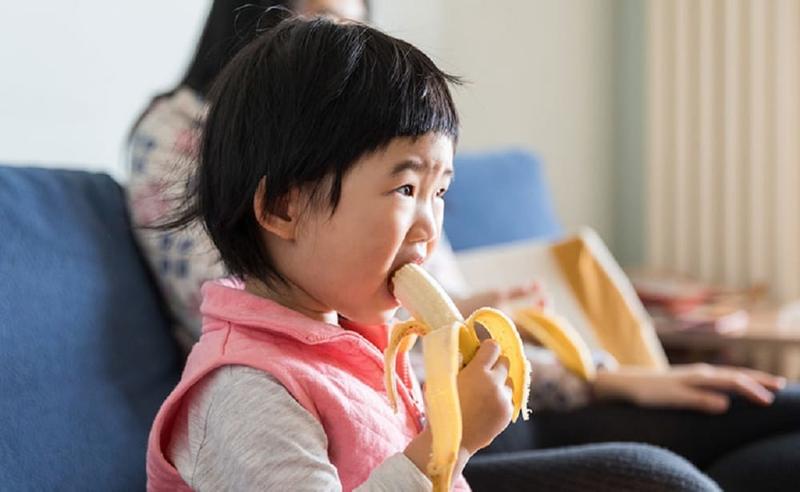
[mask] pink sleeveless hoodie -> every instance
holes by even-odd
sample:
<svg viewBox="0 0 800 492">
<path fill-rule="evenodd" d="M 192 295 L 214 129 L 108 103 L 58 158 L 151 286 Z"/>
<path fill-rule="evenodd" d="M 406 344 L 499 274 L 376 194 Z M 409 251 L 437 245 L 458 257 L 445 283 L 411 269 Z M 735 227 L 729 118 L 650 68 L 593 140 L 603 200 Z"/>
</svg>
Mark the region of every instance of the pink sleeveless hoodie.
<svg viewBox="0 0 800 492">
<path fill-rule="evenodd" d="M 165 455 L 177 412 L 187 391 L 217 368 L 227 365 L 245 365 L 264 371 L 276 378 L 305 409 L 321 423 L 327 436 L 329 460 L 337 469 L 344 491 L 349 491 L 366 481 L 371 471 L 392 455 L 402 451 L 421 429 L 423 414 L 419 389 L 408 363 L 407 354 L 399 358 L 397 367 L 399 400 L 396 414 L 389 405 L 383 381 L 383 351 L 387 344 L 387 328 L 378 326 L 368 327 L 342 321 L 342 327 L 316 321 L 276 303 L 222 283 L 208 282 L 203 287 L 202 313 L 204 317 L 202 336 L 189 355 L 181 380 L 159 410 L 150 433 L 147 454 L 148 491 L 183 491 L 191 490 Z M 471 490 L 461 475 L 455 481 L 454 490 Z"/>
</svg>

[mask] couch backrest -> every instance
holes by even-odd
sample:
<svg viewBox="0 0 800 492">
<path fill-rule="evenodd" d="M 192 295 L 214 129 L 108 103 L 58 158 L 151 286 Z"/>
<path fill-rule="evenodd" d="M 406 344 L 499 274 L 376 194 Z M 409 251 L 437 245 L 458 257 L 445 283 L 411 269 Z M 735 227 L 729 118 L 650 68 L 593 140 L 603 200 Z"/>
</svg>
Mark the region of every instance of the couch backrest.
<svg viewBox="0 0 800 492">
<path fill-rule="evenodd" d="M 532 154 L 519 150 L 493 152 L 465 153 L 457 155 L 454 164 L 456 177 L 448 191 L 445 210 L 444 228 L 452 247 L 456 251 L 535 238 L 552 239 L 561 235 L 562 230 L 554 212 L 547 185 L 542 174 L 539 161 Z"/>
<path fill-rule="evenodd" d="M 170 325 L 153 282 L 134 243 L 120 186 L 106 175 L 72 171 L 0 166 L 0 383 L 0 488 L 7 490 L 143 490 L 145 483 L 145 455 L 147 434 L 157 408 L 178 380 L 180 357 L 170 334 Z"/>
</svg>

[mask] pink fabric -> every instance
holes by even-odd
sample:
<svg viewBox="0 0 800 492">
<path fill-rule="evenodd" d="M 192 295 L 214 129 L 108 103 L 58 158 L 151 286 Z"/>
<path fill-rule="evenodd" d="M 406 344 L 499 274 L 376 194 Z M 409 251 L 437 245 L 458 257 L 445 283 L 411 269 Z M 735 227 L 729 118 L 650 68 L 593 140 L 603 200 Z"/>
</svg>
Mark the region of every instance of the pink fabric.
<svg viewBox="0 0 800 492">
<path fill-rule="evenodd" d="M 227 365 L 245 365 L 267 372 L 278 380 L 300 404 L 322 424 L 329 442 L 329 458 L 338 471 L 343 490 L 350 491 L 365 481 L 373 469 L 394 453 L 403 451 L 409 442 L 421 429 L 422 409 L 417 384 L 405 356 L 398 360 L 398 392 L 400 396 L 397 414 L 390 408 L 383 382 L 383 351 L 387 343 L 387 330 L 384 326 L 369 327 L 343 322 L 341 327 L 315 321 L 271 301 L 248 293 L 240 288 L 217 282 L 207 282 L 203 287 L 203 334 L 189 356 L 181 381 L 159 410 L 150 433 L 147 455 L 148 491 L 190 490 L 165 455 L 177 412 L 187 391 L 216 368 Z M 455 483 L 455 490 L 470 490 L 462 476 Z"/>
</svg>

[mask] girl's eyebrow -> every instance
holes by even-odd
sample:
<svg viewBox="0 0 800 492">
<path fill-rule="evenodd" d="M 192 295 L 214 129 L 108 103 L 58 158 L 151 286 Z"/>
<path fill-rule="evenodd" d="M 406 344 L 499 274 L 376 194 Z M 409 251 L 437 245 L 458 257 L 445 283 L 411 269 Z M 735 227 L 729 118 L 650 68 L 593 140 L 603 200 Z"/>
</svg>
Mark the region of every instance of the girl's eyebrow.
<svg viewBox="0 0 800 492">
<path fill-rule="evenodd" d="M 404 172 L 410 170 L 418 174 L 420 174 L 431 169 L 430 164 L 411 160 L 406 160 L 395 165 L 390 174 L 391 176 L 395 176 Z M 444 169 L 443 175 L 445 176 L 454 177 L 454 172 L 452 168 Z"/>
</svg>

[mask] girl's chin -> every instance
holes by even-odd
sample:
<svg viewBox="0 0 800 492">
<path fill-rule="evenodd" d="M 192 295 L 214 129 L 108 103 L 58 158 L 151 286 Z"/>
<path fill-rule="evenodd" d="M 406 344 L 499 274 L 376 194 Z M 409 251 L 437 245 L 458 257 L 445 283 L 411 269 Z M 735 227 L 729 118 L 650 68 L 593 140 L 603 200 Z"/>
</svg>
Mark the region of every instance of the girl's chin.
<svg viewBox="0 0 800 492">
<path fill-rule="evenodd" d="M 388 288 L 384 289 L 381 301 L 381 311 L 380 316 L 383 317 L 387 321 L 391 320 L 394 316 L 400 305 L 399 301 L 397 299 Z"/>
<path fill-rule="evenodd" d="M 390 298 L 383 309 L 379 312 L 377 318 L 380 319 L 379 324 L 386 324 L 390 323 L 395 316 L 400 305 L 398 301 L 393 297 L 395 296 L 390 296 Z"/>
<path fill-rule="evenodd" d="M 400 303 L 394 295 L 392 291 L 391 283 L 387 283 L 387 286 L 385 290 L 385 296 L 387 299 L 388 304 L 392 309 L 396 311 L 396 309 L 400 307 Z"/>
<path fill-rule="evenodd" d="M 391 291 L 389 282 L 385 282 L 383 287 L 374 291 L 373 297 L 366 302 L 359 303 L 358 315 L 355 311 L 351 313 L 354 317 L 344 316 L 350 319 L 368 325 L 388 324 L 394 317 L 400 305 L 400 303 Z M 369 305 L 369 309 L 364 307 Z M 340 314 L 346 314 L 341 311 Z M 355 316 L 360 319 L 354 319 Z"/>
<path fill-rule="evenodd" d="M 386 288 L 379 299 L 373 303 L 371 308 L 366 310 L 362 310 L 358 313 L 352 313 L 353 317 L 344 316 L 363 325 L 370 325 L 389 324 L 394 317 L 400 305 L 396 298 Z"/>
</svg>

